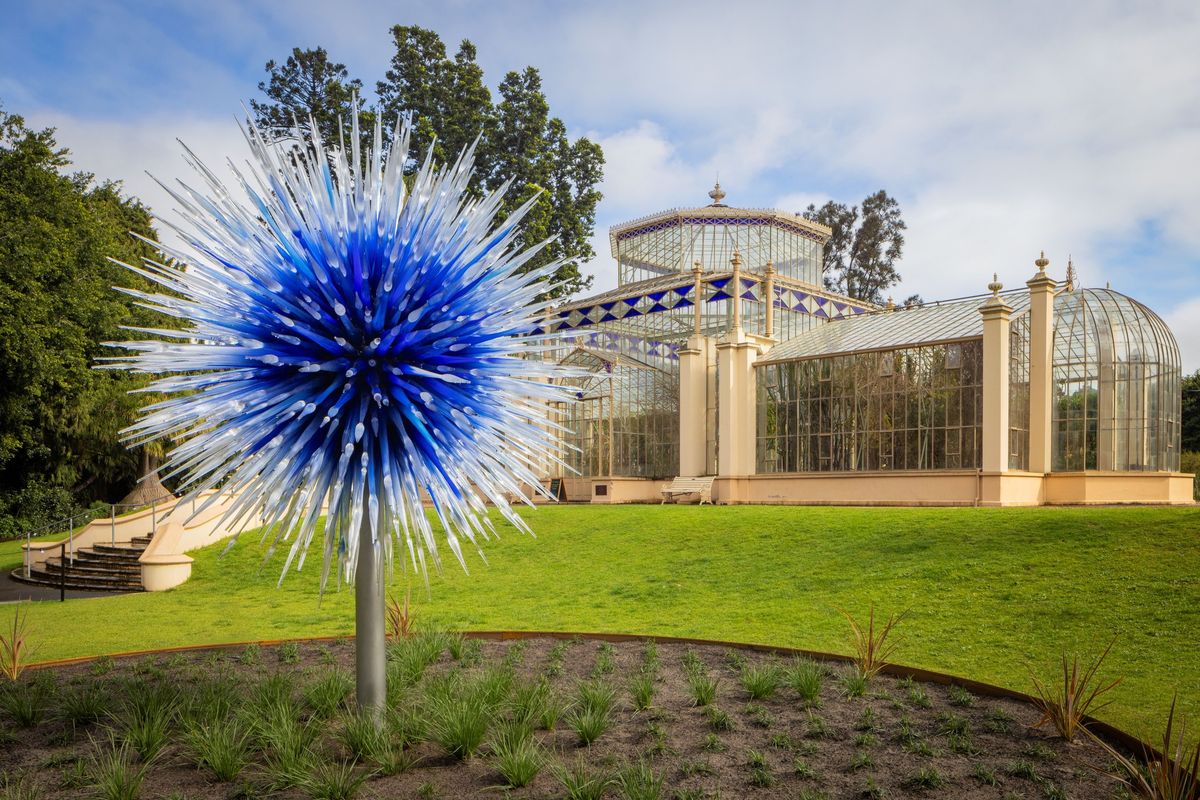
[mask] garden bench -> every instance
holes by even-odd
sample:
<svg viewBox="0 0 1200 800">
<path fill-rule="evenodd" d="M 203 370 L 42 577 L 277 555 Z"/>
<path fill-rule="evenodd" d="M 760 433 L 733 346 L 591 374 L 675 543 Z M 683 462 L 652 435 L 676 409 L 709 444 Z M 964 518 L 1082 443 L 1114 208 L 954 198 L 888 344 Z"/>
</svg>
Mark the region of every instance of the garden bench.
<svg viewBox="0 0 1200 800">
<path fill-rule="evenodd" d="M 689 497 L 693 495 L 698 495 L 700 504 L 707 503 L 712 504 L 712 498 L 711 493 L 714 476 L 704 477 L 676 477 L 671 484 L 661 491 L 662 497 L 661 504 L 670 499 L 674 502 L 683 497 Z"/>
</svg>

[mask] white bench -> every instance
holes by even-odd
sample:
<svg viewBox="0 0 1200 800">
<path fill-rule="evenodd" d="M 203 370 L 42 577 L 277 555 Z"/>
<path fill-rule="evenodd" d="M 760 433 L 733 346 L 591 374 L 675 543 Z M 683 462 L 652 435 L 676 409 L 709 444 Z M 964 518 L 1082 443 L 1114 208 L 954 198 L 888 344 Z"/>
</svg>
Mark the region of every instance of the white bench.
<svg viewBox="0 0 1200 800">
<path fill-rule="evenodd" d="M 680 498 L 698 495 L 700 504 L 708 503 L 712 505 L 712 498 L 711 494 L 714 477 L 708 476 L 706 477 L 676 477 L 669 486 L 661 491 L 662 499 L 660 504 L 664 503 L 669 499 L 676 503 Z"/>
</svg>

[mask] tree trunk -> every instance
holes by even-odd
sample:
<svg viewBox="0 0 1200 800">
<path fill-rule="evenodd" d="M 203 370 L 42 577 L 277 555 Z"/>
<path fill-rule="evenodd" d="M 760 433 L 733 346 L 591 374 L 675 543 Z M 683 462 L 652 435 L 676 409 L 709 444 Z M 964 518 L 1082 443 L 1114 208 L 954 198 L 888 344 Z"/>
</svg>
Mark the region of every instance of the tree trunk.
<svg viewBox="0 0 1200 800">
<path fill-rule="evenodd" d="M 120 505 L 138 506 L 149 505 L 154 501 L 158 501 L 171 496 L 171 492 L 161 482 L 157 472 L 158 462 L 144 446 L 141 450 L 141 464 L 140 475 L 144 477 L 136 483 L 133 489 L 120 501 Z"/>
</svg>

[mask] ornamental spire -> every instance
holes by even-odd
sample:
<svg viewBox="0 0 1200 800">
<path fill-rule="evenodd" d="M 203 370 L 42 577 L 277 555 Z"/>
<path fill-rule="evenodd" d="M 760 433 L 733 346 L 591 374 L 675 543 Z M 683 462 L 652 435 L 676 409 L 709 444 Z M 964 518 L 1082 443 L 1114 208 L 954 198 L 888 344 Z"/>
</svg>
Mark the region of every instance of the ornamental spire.
<svg viewBox="0 0 1200 800">
<path fill-rule="evenodd" d="M 713 189 L 707 194 L 713 201 L 711 205 L 723 205 L 722 201 L 726 197 L 726 193 L 721 186 L 718 178 L 715 183 Z"/>
</svg>

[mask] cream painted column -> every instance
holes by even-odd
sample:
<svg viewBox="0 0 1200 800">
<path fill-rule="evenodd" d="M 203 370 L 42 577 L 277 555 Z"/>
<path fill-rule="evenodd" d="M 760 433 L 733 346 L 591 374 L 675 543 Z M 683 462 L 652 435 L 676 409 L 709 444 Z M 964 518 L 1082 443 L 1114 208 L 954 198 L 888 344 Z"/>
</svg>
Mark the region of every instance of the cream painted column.
<svg viewBox="0 0 1200 800">
<path fill-rule="evenodd" d="M 1029 471 L 1036 473 L 1050 473 L 1052 468 L 1053 358 L 1054 299 L 1057 283 L 1045 273 L 1049 262 L 1043 254 L 1034 262 L 1039 271 L 1026 284 L 1030 292 L 1029 431 Z"/>
<path fill-rule="evenodd" d="M 739 326 L 716 344 L 718 364 L 718 427 L 720 439 L 718 454 L 718 475 L 722 477 L 745 477 L 755 472 L 756 385 L 753 366 L 760 351 L 759 337 L 748 337 Z"/>
<path fill-rule="evenodd" d="M 979 309 L 983 319 L 983 348 L 982 403 L 983 409 L 982 432 L 982 468 L 985 473 L 1007 472 L 1009 460 L 1010 319 L 1012 310 L 998 295 L 1003 286 L 995 277 L 988 287 L 993 294 Z"/>
</svg>

